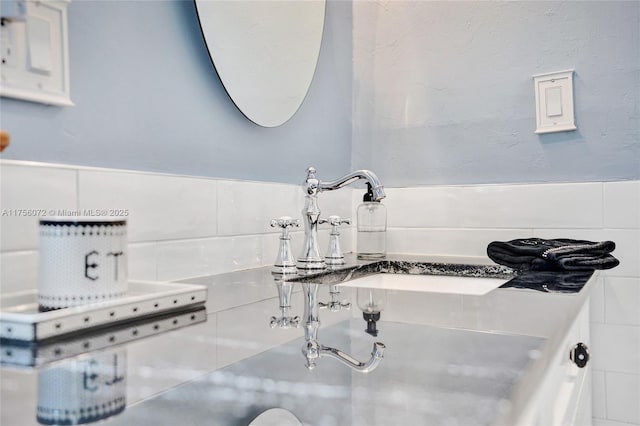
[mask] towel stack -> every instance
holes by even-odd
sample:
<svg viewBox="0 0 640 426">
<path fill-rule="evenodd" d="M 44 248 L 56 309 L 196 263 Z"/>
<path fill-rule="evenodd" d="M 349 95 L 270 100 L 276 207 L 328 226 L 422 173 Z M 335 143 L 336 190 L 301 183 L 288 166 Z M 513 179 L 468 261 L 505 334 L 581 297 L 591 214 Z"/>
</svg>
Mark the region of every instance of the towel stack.
<svg viewBox="0 0 640 426">
<path fill-rule="evenodd" d="M 490 259 L 499 264 L 508 266 L 519 271 L 573 271 L 601 269 L 610 269 L 618 265 L 619 261 L 610 254 L 615 248 L 615 243 L 611 241 L 597 242 L 567 239 L 554 239 L 550 240 L 535 238 L 517 239 L 506 242 L 494 241 L 487 246 L 487 253 Z"/>
</svg>

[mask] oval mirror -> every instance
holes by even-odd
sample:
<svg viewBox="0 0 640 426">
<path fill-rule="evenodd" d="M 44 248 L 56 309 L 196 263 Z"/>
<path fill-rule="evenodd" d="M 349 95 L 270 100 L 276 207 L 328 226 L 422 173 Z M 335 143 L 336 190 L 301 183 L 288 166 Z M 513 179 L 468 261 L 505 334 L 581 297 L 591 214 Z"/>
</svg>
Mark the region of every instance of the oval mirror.
<svg viewBox="0 0 640 426">
<path fill-rule="evenodd" d="M 202 32 L 213 64 L 228 94 L 242 113 L 253 122 L 264 127 L 276 127 L 290 119 L 300 107 L 310 86 L 318 59 L 324 26 L 325 0 L 194 0 Z"/>
</svg>

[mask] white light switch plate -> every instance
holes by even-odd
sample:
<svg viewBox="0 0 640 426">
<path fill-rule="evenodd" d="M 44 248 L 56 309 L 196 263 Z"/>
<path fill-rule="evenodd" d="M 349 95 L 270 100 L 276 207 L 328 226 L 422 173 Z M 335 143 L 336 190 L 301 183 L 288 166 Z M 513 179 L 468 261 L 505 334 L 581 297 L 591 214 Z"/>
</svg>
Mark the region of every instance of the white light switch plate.
<svg viewBox="0 0 640 426">
<path fill-rule="evenodd" d="M 534 75 L 535 98 L 536 104 L 536 134 L 570 131 L 576 130 L 574 119 L 573 80 L 573 70 L 568 70 L 551 73 Z"/>
<path fill-rule="evenodd" d="M 2 61 L 0 68 L 0 95 L 13 98 L 53 105 L 68 106 L 73 105 L 70 96 L 69 61 L 67 23 L 67 7 L 70 0 L 23 0 L 7 2 L 8 6 L 16 3 L 16 7 L 4 8 L 6 0 L 2 0 L 3 5 L 2 12 L 3 16 L 0 43 L 0 54 Z M 15 16 L 4 16 L 5 12 Z"/>
</svg>

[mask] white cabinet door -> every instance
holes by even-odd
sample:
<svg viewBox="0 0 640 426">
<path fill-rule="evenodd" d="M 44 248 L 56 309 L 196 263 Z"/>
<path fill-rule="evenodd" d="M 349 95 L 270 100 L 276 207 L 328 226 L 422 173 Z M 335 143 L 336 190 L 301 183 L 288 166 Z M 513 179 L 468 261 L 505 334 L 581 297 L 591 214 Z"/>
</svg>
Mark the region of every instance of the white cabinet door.
<svg viewBox="0 0 640 426">
<path fill-rule="evenodd" d="M 583 426 L 591 424 L 591 363 L 580 369 L 569 357 L 570 352 L 575 345 L 579 343 L 589 345 L 589 305 L 587 301 L 567 334 L 558 347 L 540 387 L 535 393 L 519 420 L 519 425 L 537 425 L 541 426 L 560 425 L 578 425 Z"/>
</svg>

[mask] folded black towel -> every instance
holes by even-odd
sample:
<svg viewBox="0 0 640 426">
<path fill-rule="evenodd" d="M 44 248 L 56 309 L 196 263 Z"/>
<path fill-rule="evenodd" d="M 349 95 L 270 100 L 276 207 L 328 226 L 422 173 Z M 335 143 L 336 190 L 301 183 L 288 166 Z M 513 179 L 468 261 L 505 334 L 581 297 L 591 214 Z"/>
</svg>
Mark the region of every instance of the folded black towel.
<svg viewBox="0 0 640 426">
<path fill-rule="evenodd" d="M 615 243 L 611 241 L 593 242 L 584 240 L 556 239 L 550 240 L 535 238 L 517 239 L 506 242 L 494 241 L 487 246 L 487 254 L 493 261 L 520 271 L 584 270 L 603 269 L 609 269 L 618 265 L 619 261 L 609 253 L 615 249 Z"/>
</svg>

